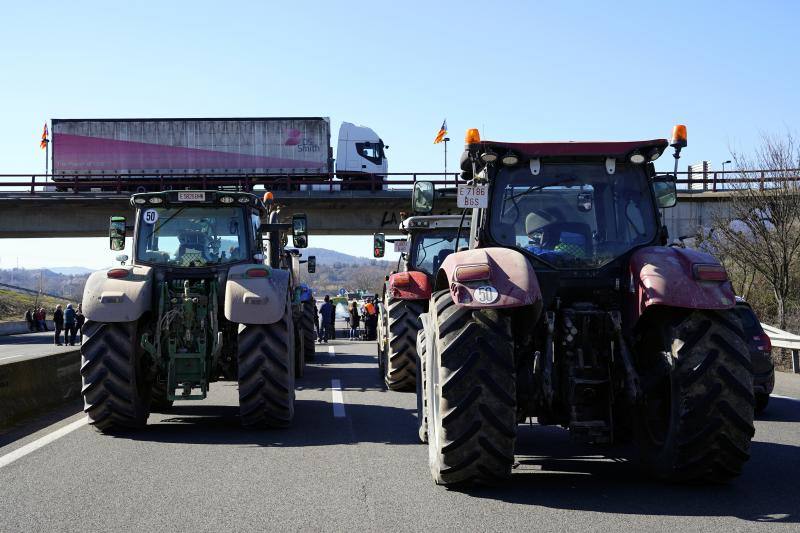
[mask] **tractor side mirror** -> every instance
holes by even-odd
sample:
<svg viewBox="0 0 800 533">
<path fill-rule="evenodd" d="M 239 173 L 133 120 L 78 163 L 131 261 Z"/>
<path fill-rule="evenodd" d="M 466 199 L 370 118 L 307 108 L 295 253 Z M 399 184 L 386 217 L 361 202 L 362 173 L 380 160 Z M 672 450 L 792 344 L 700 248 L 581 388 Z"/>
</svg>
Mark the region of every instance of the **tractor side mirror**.
<svg viewBox="0 0 800 533">
<path fill-rule="evenodd" d="M 375 258 L 382 258 L 385 254 L 385 233 L 375 233 L 373 236 L 373 252 Z"/>
<path fill-rule="evenodd" d="M 316 257 L 314 256 L 309 256 L 307 262 L 307 269 L 308 273 L 315 273 L 316 269 Z"/>
<path fill-rule="evenodd" d="M 669 176 L 669 177 L 658 178 L 653 181 L 653 187 L 658 207 L 661 208 L 667 208 L 674 207 L 677 202 L 677 197 L 676 184 L 673 177 Z"/>
<path fill-rule="evenodd" d="M 125 246 L 126 230 L 126 218 L 119 216 L 112 216 L 110 219 L 109 231 L 110 245 L 110 249 L 114 251 L 119 251 L 124 250 Z"/>
<path fill-rule="evenodd" d="M 428 215 L 433 211 L 435 192 L 433 183 L 426 181 L 419 181 L 414 184 L 412 195 L 412 210 L 414 214 L 421 215 Z"/>
<path fill-rule="evenodd" d="M 295 214 L 292 218 L 292 225 L 293 243 L 296 248 L 305 248 L 308 246 L 307 225 L 307 218 L 305 214 Z"/>
</svg>

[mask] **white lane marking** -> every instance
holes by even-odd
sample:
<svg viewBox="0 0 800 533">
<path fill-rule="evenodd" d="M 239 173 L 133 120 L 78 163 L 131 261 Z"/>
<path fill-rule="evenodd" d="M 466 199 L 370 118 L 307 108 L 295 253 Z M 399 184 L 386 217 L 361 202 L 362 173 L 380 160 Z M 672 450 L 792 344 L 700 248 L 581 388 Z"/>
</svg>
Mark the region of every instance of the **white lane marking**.
<svg viewBox="0 0 800 533">
<path fill-rule="evenodd" d="M 328 349 L 328 351 L 329 355 L 333 356 L 337 355 L 335 353 L 335 349 L 333 346 L 329 346 Z"/>
<path fill-rule="evenodd" d="M 80 420 L 69 424 L 42 437 L 6 455 L 0 457 L 0 469 L 27 455 L 66 435 L 80 428 L 88 423 L 88 417 L 85 417 Z"/>
<path fill-rule="evenodd" d="M 339 379 L 332 379 L 331 382 L 332 395 L 333 407 L 333 416 L 336 418 L 342 418 L 346 417 L 343 397 L 341 389 L 341 383 Z"/>
<path fill-rule="evenodd" d="M 792 397 L 780 395 L 776 395 L 772 394 L 771 397 L 776 398 L 793 401 L 796 402 L 800 402 L 800 399 Z"/>
</svg>

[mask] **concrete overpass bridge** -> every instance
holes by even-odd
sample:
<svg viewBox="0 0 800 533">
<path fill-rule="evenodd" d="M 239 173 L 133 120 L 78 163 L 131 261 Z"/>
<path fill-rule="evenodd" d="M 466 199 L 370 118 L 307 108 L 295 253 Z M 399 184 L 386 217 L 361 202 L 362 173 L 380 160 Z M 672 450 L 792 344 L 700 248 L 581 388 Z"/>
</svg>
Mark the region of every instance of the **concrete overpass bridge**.
<svg viewBox="0 0 800 533">
<path fill-rule="evenodd" d="M 285 216 L 301 211 L 307 214 L 311 231 L 317 235 L 366 235 L 379 231 L 390 233 L 397 229 L 403 213 L 410 211 L 410 190 L 415 180 L 431 180 L 437 184 L 436 214 L 456 214 L 456 173 L 450 174 L 412 174 L 392 175 L 387 183 L 370 179 L 360 181 L 302 180 L 304 190 L 296 190 L 299 177 L 285 176 L 277 177 L 230 176 L 212 179 L 181 176 L 174 179 L 164 178 L 135 181 L 126 176 L 106 177 L 105 181 L 69 181 L 56 184 L 44 182 L 52 176 L 27 176 L 29 180 L 0 181 L 0 238 L 98 237 L 107 235 L 109 217 L 113 215 L 133 216 L 129 191 L 145 186 L 150 190 L 160 190 L 165 186 L 173 188 L 201 188 L 228 187 L 262 193 L 266 190 L 273 190 Z M 717 174 L 703 180 L 681 177 L 679 172 L 679 195 L 678 206 L 662 211 L 671 238 L 695 234 L 699 228 L 710 225 L 715 212 L 726 213 L 732 191 L 728 188 L 718 188 Z M 341 190 L 343 185 L 351 189 Z"/>
</svg>

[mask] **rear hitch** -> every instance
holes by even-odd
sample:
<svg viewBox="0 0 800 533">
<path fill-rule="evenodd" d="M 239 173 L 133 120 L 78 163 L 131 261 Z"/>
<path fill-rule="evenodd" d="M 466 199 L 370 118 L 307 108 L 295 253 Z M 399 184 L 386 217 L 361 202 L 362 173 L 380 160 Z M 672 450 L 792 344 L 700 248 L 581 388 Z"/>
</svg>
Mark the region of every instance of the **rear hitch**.
<svg viewBox="0 0 800 533">
<path fill-rule="evenodd" d="M 626 393 L 629 399 L 634 405 L 639 404 L 643 401 L 643 395 L 639 376 L 633 364 L 632 359 L 622 332 L 621 319 L 621 315 L 619 311 L 609 311 L 608 314 L 612 322 L 620 353 L 625 370 L 627 386 Z"/>
</svg>

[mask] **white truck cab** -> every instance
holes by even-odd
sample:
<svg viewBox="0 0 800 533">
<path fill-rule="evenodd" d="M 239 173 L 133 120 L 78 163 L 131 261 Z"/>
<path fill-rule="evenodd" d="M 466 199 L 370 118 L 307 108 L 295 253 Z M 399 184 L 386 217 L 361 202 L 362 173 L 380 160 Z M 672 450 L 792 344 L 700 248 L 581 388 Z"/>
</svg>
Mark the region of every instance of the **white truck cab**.
<svg viewBox="0 0 800 533">
<path fill-rule="evenodd" d="M 364 179 L 352 174 L 375 174 L 382 176 L 388 172 L 388 164 L 385 152 L 386 146 L 378 135 L 371 128 L 357 125 L 347 122 L 343 122 L 339 130 L 335 167 L 337 175 L 345 180 L 350 179 Z M 382 188 L 387 188 L 384 178 Z"/>
</svg>

